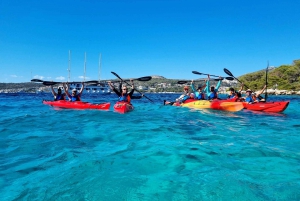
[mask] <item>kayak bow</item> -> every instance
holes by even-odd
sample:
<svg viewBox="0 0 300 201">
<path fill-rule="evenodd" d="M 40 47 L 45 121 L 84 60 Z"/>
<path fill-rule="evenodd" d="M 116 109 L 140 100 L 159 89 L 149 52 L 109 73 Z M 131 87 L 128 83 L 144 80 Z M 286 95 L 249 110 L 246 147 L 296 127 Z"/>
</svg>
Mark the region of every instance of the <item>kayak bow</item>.
<svg viewBox="0 0 300 201">
<path fill-rule="evenodd" d="M 87 109 L 104 110 L 109 110 L 110 106 L 110 103 L 93 104 L 93 103 L 77 101 L 73 102 L 67 101 L 66 100 L 52 101 L 43 100 L 43 104 L 49 105 L 55 107 L 63 108 L 74 109 Z"/>
<path fill-rule="evenodd" d="M 126 102 L 117 102 L 114 106 L 114 110 L 119 113 L 123 114 L 131 111 L 134 109 L 133 105 Z"/>
</svg>

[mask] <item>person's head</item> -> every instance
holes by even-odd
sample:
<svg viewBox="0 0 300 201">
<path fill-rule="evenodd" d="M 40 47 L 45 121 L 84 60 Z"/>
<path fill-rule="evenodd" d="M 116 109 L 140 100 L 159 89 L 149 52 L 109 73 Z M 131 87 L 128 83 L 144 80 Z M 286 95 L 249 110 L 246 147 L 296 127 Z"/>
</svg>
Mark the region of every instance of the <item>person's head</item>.
<svg viewBox="0 0 300 201">
<path fill-rule="evenodd" d="M 215 87 L 213 85 L 211 88 L 210 86 L 210 90 L 212 93 L 215 89 Z"/>
<path fill-rule="evenodd" d="M 126 86 L 122 86 L 122 93 L 127 93 L 127 89 L 128 90 Z"/>
<path fill-rule="evenodd" d="M 75 89 L 72 90 L 72 95 L 76 95 L 77 94 L 77 90 Z"/>
<path fill-rule="evenodd" d="M 242 96 L 240 92 L 236 92 L 236 96 L 239 98 Z"/>
<path fill-rule="evenodd" d="M 58 90 L 58 94 L 61 94 L 62 91 L 61 88 L 58 88 L 57 92 Z"/>
<path fill-rule="evenodd" d="M 235 91 L 234 88 L 231 87 L 229 90 L 232 95 Z"/>
<path fill-rule="evenodd" d="M 201 92 L 202 86 L 199 86 L 197 89 L 198 92 Z"/>
<path fill-rule="evenodd" d="M 184 91 L 187 92 L 189 91 L 189 87 L 188 86 L 184 86 Z"/>
<path fill-rule="evenodd" d="M 252 90 L 251 89 L 247 89 L 246 92 L 247 96 L 251 96 L 252 92 Z"/>
</svg>

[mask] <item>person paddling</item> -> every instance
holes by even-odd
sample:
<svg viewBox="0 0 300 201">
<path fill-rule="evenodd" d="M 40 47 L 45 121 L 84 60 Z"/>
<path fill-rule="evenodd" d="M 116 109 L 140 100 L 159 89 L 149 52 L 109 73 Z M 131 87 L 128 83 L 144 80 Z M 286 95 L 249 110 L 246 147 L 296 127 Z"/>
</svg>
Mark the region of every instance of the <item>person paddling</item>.
<svg viewBox="0 0 300 201">
<path fill-rule="evenodd" d="M 185 102 L 186 100 L 191 98 L 191 95 L 189 91 L 189 87 L 188 86 L 184 86 L 183 90 L 184 88 L 184 90 L 182 95 L 178 98 L 177 98 L 175 102 L 171 102 L 164 100 L 164 105 L 172 105 L 176 104 L 174 105 L 179 106 L 180 104 Z"/>
<path fill-rule="evenodd" d="M 218 97 L 218 90 L 220 86 L 222 81 L 222 77 L 219 77 L 219 80 L 216 87 L 212 86 L 210 88 L 210 75 L 208 75 L 208 79 L 206 83 L 206 89 L 207 99 L 210 100 L 217 99 Z"/>
<path fill-rule="evenodd" d="M 205 83 L 203 86 L 199 86 L 196 91 L 193 83 L 195 82 L 193 81 L 192 79 L 191 84 L 190 86 L 192 90 L 195 95 L 195 96 L 194 98 L 198 100 L 203 100 L 205 99 L 205 95 L 204 93 L 206 85 Z"/>
<path fill-rule="evenodd" d="M 62 94 L 62 92 L 61 88 L 58 87 L 57 93 L 55 92 L 52 85 L 50 86 L 51 90 L 51 91 L 54 97 L 54 101 L 63 100 L 65 100 L 65 93 Z"/>
<path fill-rule="evenodd" d="M 111 82 L 112 81 L 108 81 L 108 85 L 110 86 L 111 90 L 113 90 L 119 97 L 118 101 L 120 101 L 127 102 L 131 104 L 130 102 L 134 92 L 134 84 L 132 79 L 131 78 L 130 82 L 132 86 L 132 88 L 130 92 L 128 94 L 128 90 L 126 86 L 124 85 L 120 88 L 123 90 L 119 91 L 115 88 Z"/>
<path fill-rule="evenodd" d="M 84 87 L 84 83 L 82 81 L 81 85 L 82 83 L 82 86 L 78 94 L 77 95 L 77 90 L 75 89 L 72 90 L 72 94 L 69 94 L 68 90 L 69 88 L 69 84 L 63 83 L 63 85 L 65 92 L 68 97 L 70 102 L 81 101 L 81 95 L 83 91 Z"/>
</svg>

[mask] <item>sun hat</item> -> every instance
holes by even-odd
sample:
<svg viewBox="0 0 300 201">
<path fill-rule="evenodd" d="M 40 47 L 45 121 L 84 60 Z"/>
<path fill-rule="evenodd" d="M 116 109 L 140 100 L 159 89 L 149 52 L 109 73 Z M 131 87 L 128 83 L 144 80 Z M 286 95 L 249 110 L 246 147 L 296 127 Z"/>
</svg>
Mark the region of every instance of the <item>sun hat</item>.
<svg viewBox="0 0 300 201">
<path fill-rule="evenodd" d="M 251 89 L 247 89 L 246 92 L 252 92 L 252 90 Z"/>
</svg>

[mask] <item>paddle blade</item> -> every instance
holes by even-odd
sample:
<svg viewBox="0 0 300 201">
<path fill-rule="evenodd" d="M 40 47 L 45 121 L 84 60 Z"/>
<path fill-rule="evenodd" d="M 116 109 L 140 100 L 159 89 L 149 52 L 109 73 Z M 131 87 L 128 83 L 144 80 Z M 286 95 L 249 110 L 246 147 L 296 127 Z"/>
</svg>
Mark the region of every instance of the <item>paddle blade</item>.
<svg viewBox="0 0 300 201">
<path fill-rule="evenodd" d="M 152 77 L 150 76 L 146 76 L 144 77 L 138 78 L 135 80 L 142 81 L 148 81 L 152 79 Z"/>
<path fill-rule="evenodd" d="M 185 84 L 189 81 L 179 81 L 176 83 L 181 84 Z"/>
<path fill-rule="evenodd" d="M 193 75 L 194 74 L 202 75 L 203 74 L 197 71 L 192 71 Z"/>
<path fill-rule="evenodd" d="M 227 75 L 232 76 L 234 75 L 228 70 L 229 69 L 224 68 L 224 71 Z"/>
<path fill-rule="evenodd" d="M 119 76 L 119 75 L 114 72 L 110 72 L 117 77 L 121 80 L 123 79 Z"/>
<path fill-rule="evenodd" d="M 45 81 L 44 80 L 43 85 L 49 86 L 57 84 L 58 82 Z"/>
<path fill-rule="evenodd" d="M 32 79 L 31 82 L 43 82 L 43 80 L 37 79 Z"/>
<path fill-rule="evenodd" d="M 226 80 L 230 80 L 231 81 L 235 79 L 232 77 L 225 77 Z"/>
</svg>

